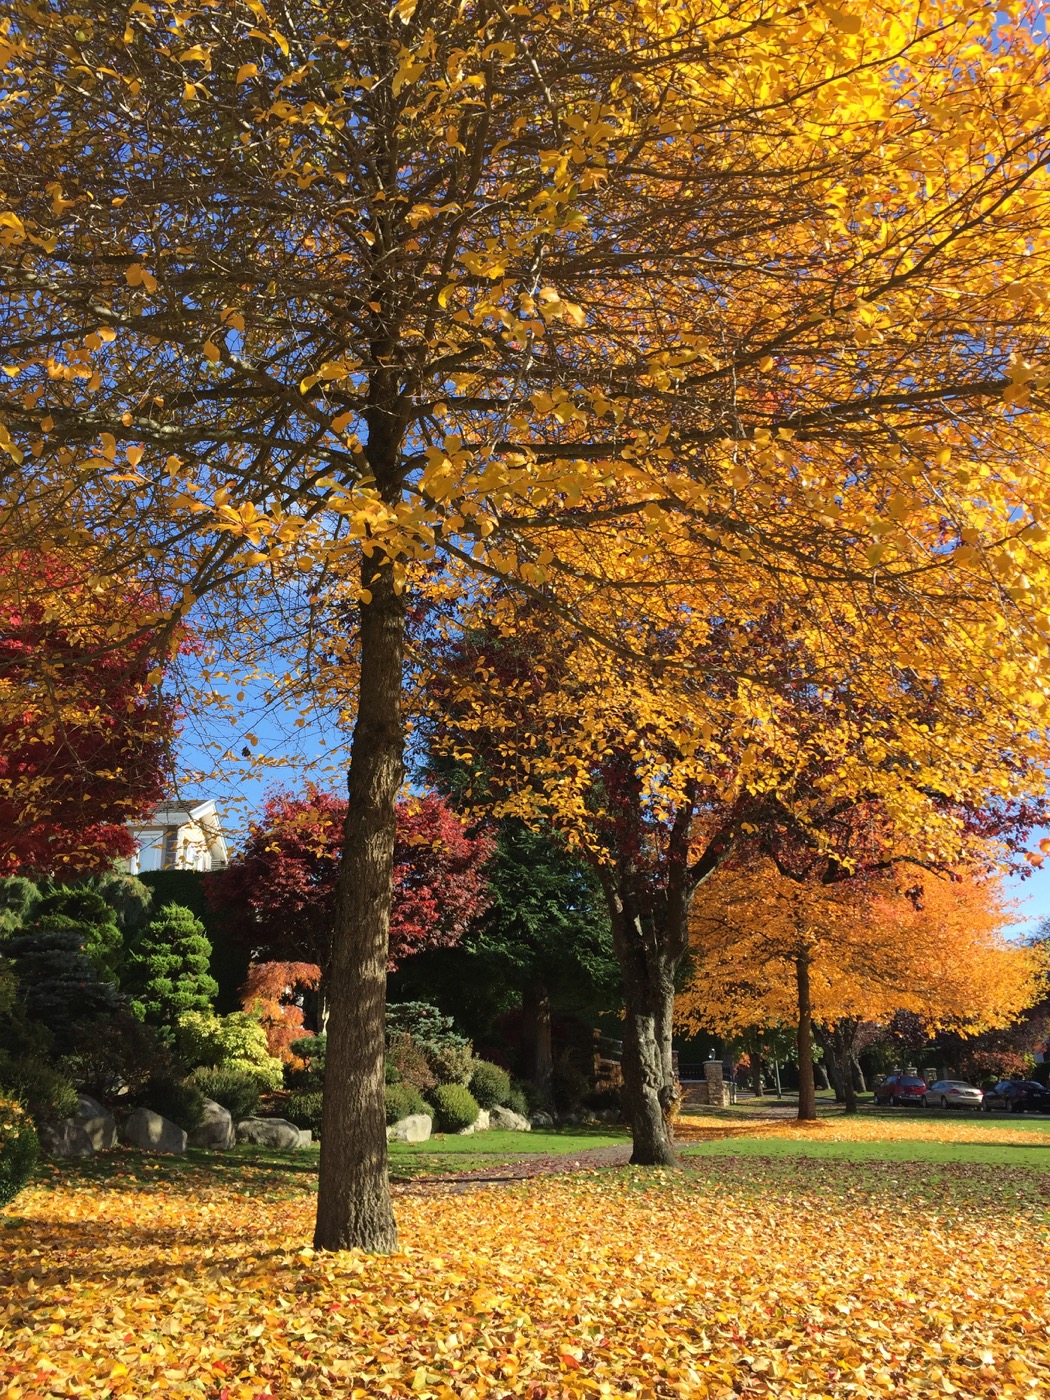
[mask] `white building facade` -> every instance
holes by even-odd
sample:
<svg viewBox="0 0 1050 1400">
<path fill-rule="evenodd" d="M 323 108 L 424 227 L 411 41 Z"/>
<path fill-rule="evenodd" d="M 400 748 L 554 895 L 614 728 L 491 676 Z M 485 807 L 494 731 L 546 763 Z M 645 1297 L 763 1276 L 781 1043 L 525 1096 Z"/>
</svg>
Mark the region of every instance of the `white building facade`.
<svg viewBox="0 0 1050 1400">
<path fill-rule="evenodd" d="M 173 802 L 159 807 L 147 821 L 128 824 L 136 844 L 136 852 L 128 861 L 129 874 L 136 875 L 147 871 L 171 870 L 210 871 L 224 868 L 228 862 L 227 846 L 221 830 L 220 815 L 214 800 L 195 801 L 187 800 L 180 803 Z"/>
</svg>

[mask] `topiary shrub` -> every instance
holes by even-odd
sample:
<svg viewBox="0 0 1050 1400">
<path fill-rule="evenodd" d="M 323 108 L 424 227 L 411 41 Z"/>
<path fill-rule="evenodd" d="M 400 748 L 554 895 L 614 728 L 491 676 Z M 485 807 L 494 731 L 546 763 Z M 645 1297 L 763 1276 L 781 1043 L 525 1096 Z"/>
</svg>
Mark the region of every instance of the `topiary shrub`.
<svg viewBox="0 0 1050 1400">
<path fill-rule="evenodd" d="M 200 1067 L 189 1077 L 189 1081 L 199 1089 L 204 1098 L 212 1100 L 228 1110 L 235 1122 L 255 1116 L 259 1105 L 260 1091 L 257 1079 L 245 1071 L 220 1067 Z"/>
<path fill-rule="evenodd" d="M 479 1114 L 479 1104 L 466 1086 L 461 1084 L 440 1084 L 431 1092 L 431 1101 L 434 1107 L 438 1126 L 441 1131 L 450 1132 L 458 1132 L 473 1125 Z"/>
<path fill-rule="evenodd" d="M 37 1137 L 27 1110 L 10 1098 L 0 1098 L 0 1208 L 12 1201 L 28 1180 L 38 1160 L 39 1148 Z"/>
<path fill-rule="evenodd" d="M 291 1093 L 284 1107 L 284 1117 L 300 1128 L 310 1129 L 315 1137 L 320 1137 L 322 1113 L 322 1093 L 313 1091 Z"/>
<path fill-rule="evenodd" d="M 204 1115 L 204 1094 L 196 1084 L 188 1080 L 182 1081 L 160 1078 L 150 1082 L 141 1095 L 141 1105 L 170 1120 L 188 1132 L 200 1125 Z"/>
<path fill-rule="evenodd" d="M 468 1088 L 482 1109 L 491 1109 L 500 1105 L 510 1106 L 508 1100 L 511 1090 L 511 1082 L 508 1072 L 496 1064 L 483 1060 L 475 1060 Z"/>
<path fill-rule="evenodd" d="M 406 1117 L 416 1114 L 425 1114 L 434 1117 L 434 1110 L 422 1097 L 418 1090 L 408 1084 L 395 1084 L 386 1086 L 386 1112 L 388 1125 L 395 1123 Z"/>
<path fill-rule="evenodd" d="M 122 989 L 132 997 L 132 1010 L 145 1023 L 173 1032 L 185 1013 L 209 1012 L 219 987 L 208 971 L 212 949 L 203 925 L 188 908 L 169 903 L 148 923 L 125 960 L 122 972 Z"/>
</svg>

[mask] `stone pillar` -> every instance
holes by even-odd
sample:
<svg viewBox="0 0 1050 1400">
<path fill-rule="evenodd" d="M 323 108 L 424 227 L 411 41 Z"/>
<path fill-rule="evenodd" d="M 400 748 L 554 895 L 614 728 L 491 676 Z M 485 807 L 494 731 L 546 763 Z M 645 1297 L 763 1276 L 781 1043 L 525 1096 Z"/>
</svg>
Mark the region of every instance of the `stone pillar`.
<svg viewBox="0 0 1050 1400">
<path fill-rule="evenodd" d="M 721 1108 L 727 1107 L 727 1099 L 722 1062 L 715 1060 L 709 1060 L 704 1063 L 704 1070 L 707 1089 L 707 1101 L 710 1106 Z"/>
</svg>

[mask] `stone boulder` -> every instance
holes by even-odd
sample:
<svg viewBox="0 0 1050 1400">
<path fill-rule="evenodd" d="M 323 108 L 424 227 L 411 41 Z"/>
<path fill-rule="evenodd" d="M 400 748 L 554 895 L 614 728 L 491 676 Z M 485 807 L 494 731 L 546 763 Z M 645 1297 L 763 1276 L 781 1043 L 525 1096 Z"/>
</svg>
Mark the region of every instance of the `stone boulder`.
<svg viewBox="0 0 1050 1400">
<path fill-rule="evenodd" d="M 490 1114 L 490 1127 L 495 1130 L 529 1132 L 533 1125 L 529 1119 L 511 1109 L 501 1106 L 491 1109 Z"/>
<path fill-rule="evenodd" d="M 125 1124 L 123 1136 L 125 1143 L 148 1152 L 170 1154 L 183 1154 L 187 1149 L 187 1133 L 173 1122 L 145 1107 L 141 1107 L 134 1110 Z"/>
<path fill-rule="evenodd" d="M 552 1129 L 554 1125 L 553 1117 L 548 1113 L 544 1111 L 537 1111 L 532 1114 L 530 1118 L 530 1124 L 533 1129 Z"/>
<path fill-rule="evenodd" d="M 237 1138 L 231 1115 L 227 1109 L 213 1100 L 204 1099 L 204 1115 L 200 1124 L 189 1133 L 188 1139 L 191 1146 L 223 1151 L 231 1148 L 235 1145 Z"/>
<path fill-rule="evenodd" d="M 286 1120 L 275 1118 L 254 1118 L 241 1121 L 237 1126 L 236 1134 L 238 1142 L 249 1143 L 266 1147 L 272 1150 L 297 1150 L 310 1144 L 312 1136 L 309 1130 L 303 1131 Z"/>
<path fill-rule="evenodd" d="M 112 1150 L 118 1145 L 119 1137 L 115 1120 L 101 1104 L 89 1096 L 82 1094 L 78 1096 L 78 1103 L 72 1119 L 81 1126 L 88 1136 L 94 1151 Z"/>
<path fill-rule="evenodd" d="M 41 1123 L 38 1128 L 38 1135 L 41 1148 L 45 1155 L 52 1158 L 78 1158 L 93 1155 L 96 1150 L 91 1136 L 84 1124 L 71 1117 L 48 1123 Z"/>
<path fill-rule="evenodd" d="M 432 1129 L 432 1121 L 429 1115 L 422 1113 L 410 1115 L 400 1120 L 387 1128 L 387 1141 L 392 1141 L 412 1143 L 420 1143 L 430 1140 Z"/>
</svg>

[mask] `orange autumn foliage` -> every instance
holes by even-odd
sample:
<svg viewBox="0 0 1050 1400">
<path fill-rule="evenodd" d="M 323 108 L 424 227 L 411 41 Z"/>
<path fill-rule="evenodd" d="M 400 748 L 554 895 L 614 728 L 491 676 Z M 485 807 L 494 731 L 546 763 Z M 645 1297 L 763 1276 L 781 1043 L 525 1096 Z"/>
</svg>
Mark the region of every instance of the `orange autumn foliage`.
<svg viewBox="0 0 1050 1400">
<path fill-rule="evenodd" d="M 246 981 L 240 993 L 242 1009 L 257 1015 L 266 1032 L 269 1053 L 298 1068 L 303 1064 L 290 1050 L 291 1043 L 305 1034 L 303 1009 L 294 998 L 303 991 L 314 991 L 320 984 L 322 970 L 315 964 L 299 962 L 262 962 L 251 964 Z"/>
<path fill-rule="evenodd" d="M 1008 1025 L 1038 998 L 1044 979 L 1039 951 L 1010 942 L 1003 936 L 1013 914 L 998 882 L 961 871 L 948 875 L 906 872 L 827 885 L 809 884 L 782 877 L 770 861 L 747 868 L 732 868 L 718 874 L 697 896 L 691 918 L 692 973 L 676 1003 L 676 1017 L 682 1026 L 731 1032 L 755 1025 L 790 1024 L 798 1019 L 795 961 L 808 956 L 814 1019 L 829 1025 L 848 1018 L 882 1022 L 901 1009 L 921 1016 L 928 1026 L 970 1034 Z"/>
</svg>

